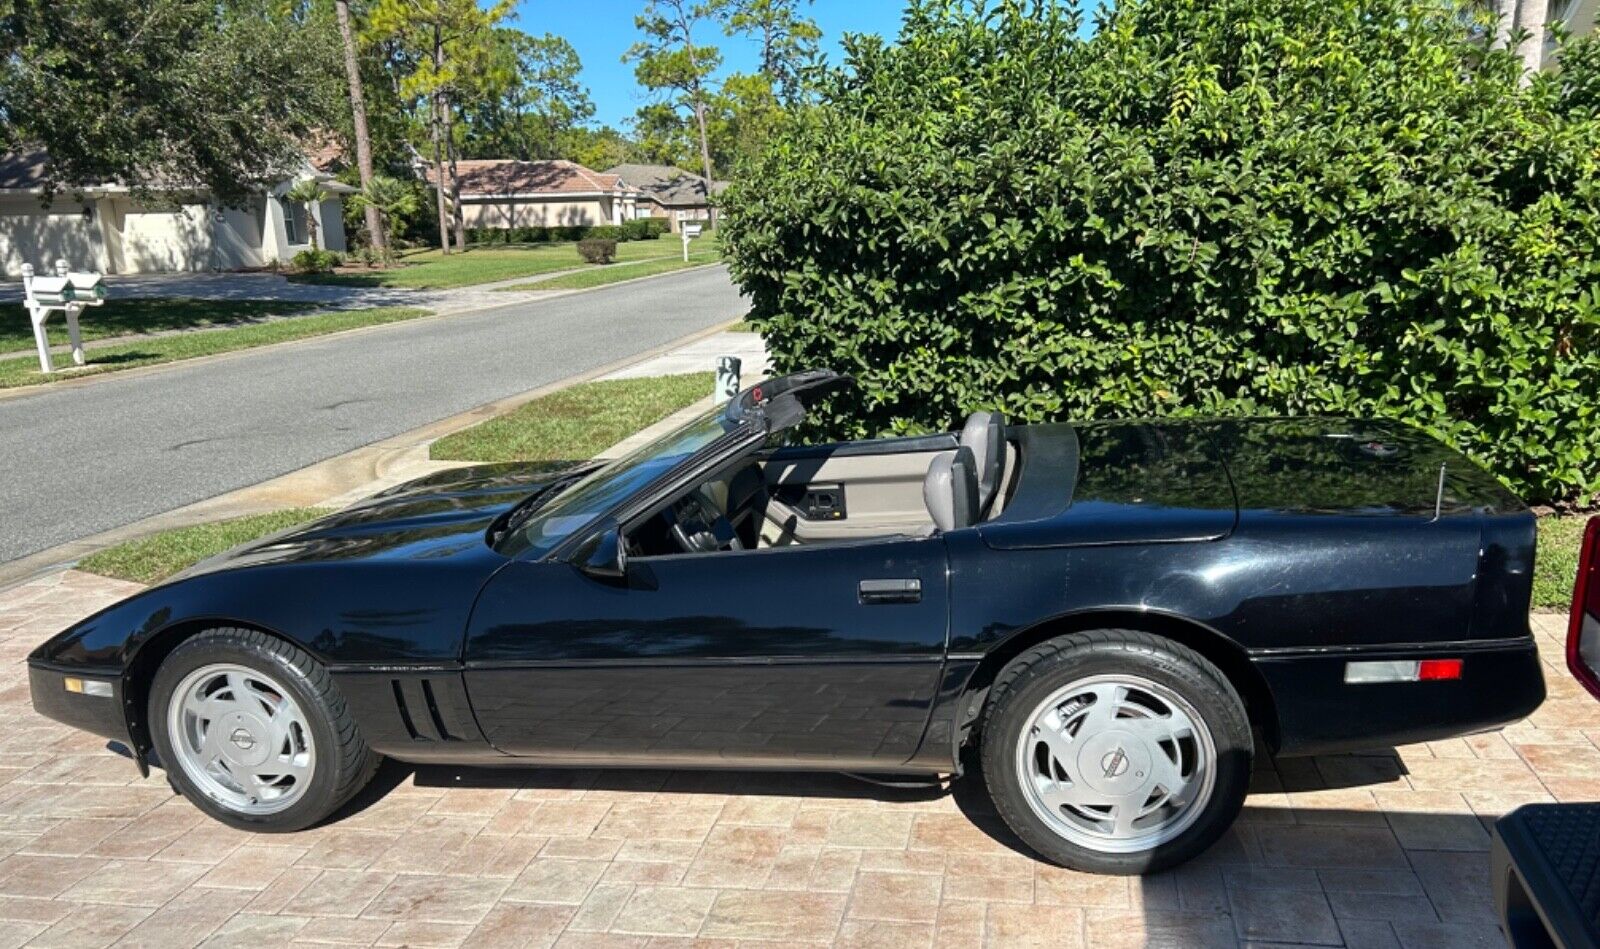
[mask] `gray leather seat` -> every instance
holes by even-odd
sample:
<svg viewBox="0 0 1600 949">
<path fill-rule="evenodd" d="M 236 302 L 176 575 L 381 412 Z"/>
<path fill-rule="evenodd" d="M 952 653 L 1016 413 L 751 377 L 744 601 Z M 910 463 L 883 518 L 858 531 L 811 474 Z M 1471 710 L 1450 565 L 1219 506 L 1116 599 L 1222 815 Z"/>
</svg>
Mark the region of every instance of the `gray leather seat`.
<svg viewBox="0 0 1600 949">
<path fill-rule="evenodd" d="M 1003 477 L 1005 456 L 1005 418 L 1001 412 L 973 412 L 966 421 L 959 436 L 959 444 L 971 450 L 975 463 L 978 488 L 978 505 L 977 514 L 980 519 L 991 509 Z"/>
<path fill-rule="evenodd" d="M 971 526 L 980 519 L 977 465 L 970 447 L 960 446 L 952 452 L 939 454 L 930 465 L 923 484 L 924 501 L 936 527 L 944 532 Z"/>
</svg>

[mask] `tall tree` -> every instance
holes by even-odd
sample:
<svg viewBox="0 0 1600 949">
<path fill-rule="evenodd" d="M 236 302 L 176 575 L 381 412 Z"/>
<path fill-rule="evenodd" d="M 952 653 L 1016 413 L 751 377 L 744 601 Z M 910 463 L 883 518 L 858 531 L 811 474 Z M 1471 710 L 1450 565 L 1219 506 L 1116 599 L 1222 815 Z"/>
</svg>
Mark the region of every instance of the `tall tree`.
<svg viewBox="0 0 1600 949">
<path fill-rule="evenodd" d="M 821 32 L 815 21 L 799 13 L 801 5 L 809 6 L 812 0 L 735 0 L 725 11 L 724 30 L 728 36 L 747 35 L 759 44 L 759 70 L 788 101 L 798 96 L 800 69 L 816 59 Z"/>
<path fill-rule="evenodd" d="M 474 70 L 489 59 L 488 46 L 494 25 L 509 13 L 513 0 L 500 0 L 485 10 L 473 0 L 376 0 L 368 16 L 368 32 L 372 39 L 395 41 L 409 54 L 410 71 L 398 81 L 402 94 L 421 97 L 427 101 L 429 137 L 438 207 L 441 249 L 448 254 L 452 219 L 457 249 L 465 249 L 465 225 L 461 207 L 459 178 L 454 141 L 454 98 L 467 87 Z"/>
<path fill-rule="evenodd" d="M 635 63 L 635 75 L 641 85 L 655 93 L 666 96 L 674 107 L 689 110 L 695 123 L 698 140 L 701 171 L 708 183 L 714 178 L 708 130 L 708 117 L 711 77 L 722 60 L 717 47 L 696 45 L 693 38 L 694 28 L 706 20 L 720 17 L 725 9 L 725 0 L 704 0 L 695 4 L 687 0 L 648 0 L 643 13 L 636 17 L 635 25 L 645 37 L 627 50 L 622 61 Z M 711 221 L 715 224 L 715 209 Z"/>
<path fill-rule="evenodd" d="M 336 15 L 343 48 L 358 170 L 361 186 L 364 190 L 371 189 L 374 175 L 371 142 L 368 126 L 364 90 L 348 0 L 335 0 Z M 363 209 L 370 243 L 374 251 L 384 258 L 388 258 L 388 247 L 382 212 L 377 204 L 368 202 Z"/>
<path fill-rule="evenodd" d="M 472 87 L 460 105 L 464 128 L 459 140 L 464 155 L 469 157 L 531 159 L 560 157 L 561 139 L 592 117 L 595 110 L 587 89 L 577 80 L 582 66 L 575 49 L 563 38 L 553 35 L 533 36 L 516 29 L 505 27 L 493 29 L 482 68 L 474 70 Z"/>
<path fill-rule="evenodd" d="M 286 10 L 274 0 L 106 0 L 66 3 L 13 0 L 0 5 L 0 148 L 42 147 L 49 153 L 49 188 L 67 188 L 115 179 L 143 192 L 157 185 L 190 184 L 224 202 L 241 201 L 264 181 L 293 172 L 304 158 L 300 144 L 335 121 L 342 90 L 327 78 L 336 74 L 338 54 L 331 30 L 302 10 Z M 297 76 L 294 95 L 284 95 L 283 76 Z"/>
</svg>

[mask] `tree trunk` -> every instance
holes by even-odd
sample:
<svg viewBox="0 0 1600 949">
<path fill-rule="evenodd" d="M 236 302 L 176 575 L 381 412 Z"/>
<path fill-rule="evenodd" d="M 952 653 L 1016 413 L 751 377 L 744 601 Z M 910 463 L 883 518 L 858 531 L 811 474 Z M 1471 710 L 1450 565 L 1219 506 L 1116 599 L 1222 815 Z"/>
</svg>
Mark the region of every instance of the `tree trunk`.
<svg viewBox="0 0 1600 949">
<path fill-rule="evenodd" d="M 716 212 L 714 206 L 710 205 L 712 194 L 712 167 L 709 149 L 706 117 L 704 104 L 697 97 L 694 104 L 694 110 L 698 126 L 702 164 L 710 226 L 714 229 L 716 225 Z"/>
<path fill-rule="evenodd" d="M 432 141 L 434 180 L 437 198 L 439 237 L 441 252 L 447 255 L 451 253 L 445 191 L 445 169 L 442 156 L 440 94 L 436 89 L 430 96 L 431 111 L 430 132 Z M 443 46 L 440 28 L 436 23 L 433 29 L 433 54 L 435 63 L 441 63 L 443 56 Z"/>
<path fill-rule="evenodd" d="M 1533 75 L 1541 70 L 1543 57 L 1548 16 L 1548 0 L 1517 0 L 1516 26 L 1525 32 L 1517 50 L 1524 64 L 1523 84 L 1530 82 Z"/>
<path fill-rule="evenodd" d="M 433 175 L 437 201 L 437 212 L 440 248 L 442 253 L 447 254 L 451 252 L 449 237 L 448 216 L 446 203 L 443 160 L 437 94 L 430 98 L 431 113 L 429 122 L 433 156 Z"/>
<path fill-rule="evenodd" d="M 453 140 L 453 110 L 447 92 L 442 99 L 442 109 L 444 113 L 444 137 L 451 191 L 451 205 L 457 251 L 465 251 L 467 246 L 456 153 Z"/>
<path fill-rule="evenodd" d="M 1506 48 L 1510 46 L 1510 40 L 1516 18 L 1517 0 L 1493 0 L 1493 7 L 1496 17 L 1495 33 L 1493 47 L 1498 48 Z"/>
<path fill-rule="evenodd" d="M 334 0 L 343 45 L 359 175 L 363 189 L 370 188 L 373 172 L 370 138 L 364 101 L 364 94 L 355 42 L 352 29 L 348 0 Z M 387 242 L 382 215 L 377 207 L 367 203 L 364 214 L 371 247 L 382 257 L 387 258 Z"/>
</svg>

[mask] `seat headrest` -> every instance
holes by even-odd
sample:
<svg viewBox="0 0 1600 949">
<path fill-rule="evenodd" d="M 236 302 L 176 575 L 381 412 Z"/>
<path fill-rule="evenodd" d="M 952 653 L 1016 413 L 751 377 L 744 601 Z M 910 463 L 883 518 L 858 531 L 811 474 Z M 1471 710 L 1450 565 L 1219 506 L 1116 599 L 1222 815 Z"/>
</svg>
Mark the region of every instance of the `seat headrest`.
<svg viewBox="0 0 1600 949">
<path fill-rule="evenodd" d="M 998 489 L 1003 472 L 1005 448 L 1005 418 L 1000 412 L 973 412 L 966 421 L 959 436 L 959 444 L 970 449 L 975 460 L 979 494 L 979 515 L 989 508 Z"/>
<path fill-rule="evenodd" d="M 925 504 L 935 524 L 940 530 L 949 531 L 969 526 L 979 520 L 978 485 L 975 460 L 970 449 L 962 445 L 950 453 L 942 453 L 933 460 L 925 477 L 923 489 Z"/>
</svg>

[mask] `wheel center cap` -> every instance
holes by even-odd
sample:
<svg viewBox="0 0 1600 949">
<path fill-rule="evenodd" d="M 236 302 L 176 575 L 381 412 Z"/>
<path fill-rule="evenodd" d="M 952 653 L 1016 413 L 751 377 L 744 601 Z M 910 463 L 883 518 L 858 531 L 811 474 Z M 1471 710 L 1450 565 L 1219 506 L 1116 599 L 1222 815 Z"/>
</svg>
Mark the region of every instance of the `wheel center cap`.
<svg viewBox="0 0 1600 949">
<path fill-rule="evenodd" d="M 249 714 L 236 712 L 225 716 L 213 726 L 220 729 L 220 741 L 217 746 L 224 758 L 242 766 L 253 767 L 264 763 L 271 753 L 267 736 L 269 732 L 264 722 Z"/>
<path fill-rule="evenodd" d="M 1143 741 L 1131 733 L 1113 729 L 1089 738 L 1085 743 L 1078 757 L 1078 778 L 1100 793 L 1112 796 L 1120 796 L 1135 793 L 1145 785 L 1150 771 L 1150 757 Z"/>
<path fill-rule="evenodd" d="M 1102 757 L 1100 764 L 1104 777 L 1108 779 L 1120 777 L 1127 772 L 1129 759 L 1124 749 L 1119 747 Z M 236 736 L 235 741 L 239 741 Z"/>
</svg>

